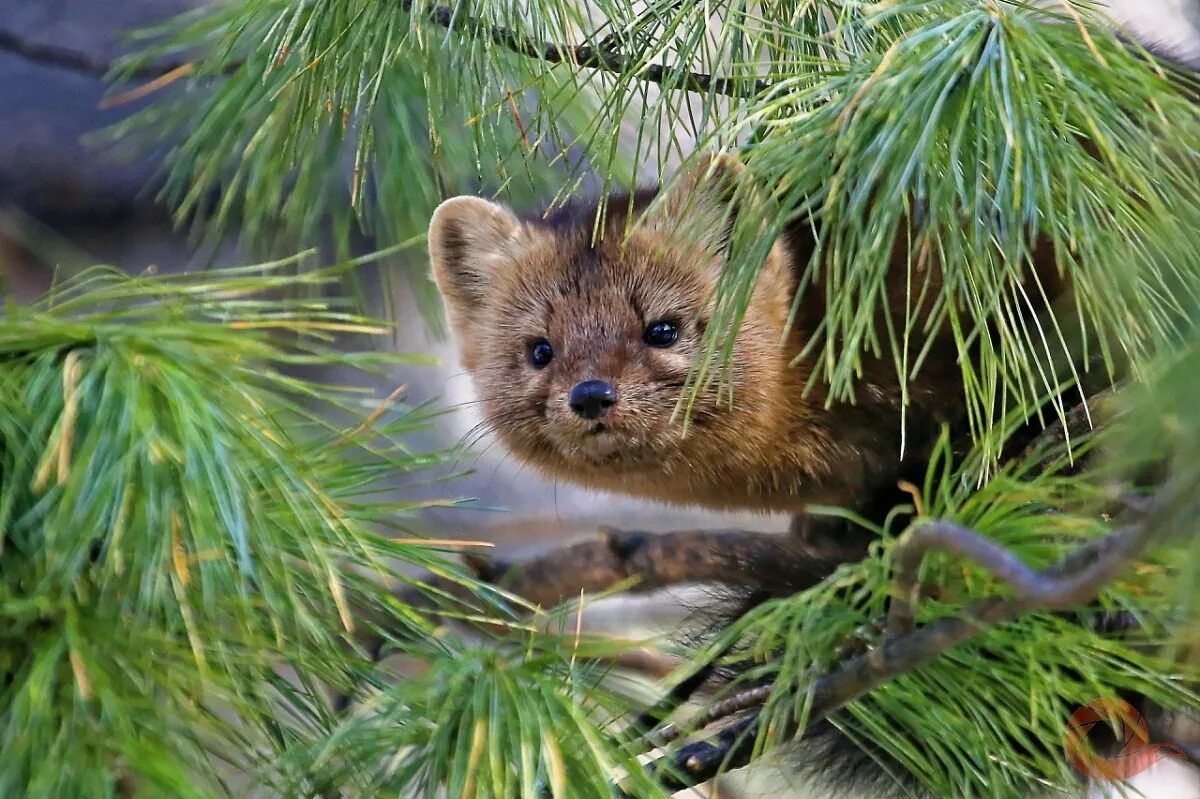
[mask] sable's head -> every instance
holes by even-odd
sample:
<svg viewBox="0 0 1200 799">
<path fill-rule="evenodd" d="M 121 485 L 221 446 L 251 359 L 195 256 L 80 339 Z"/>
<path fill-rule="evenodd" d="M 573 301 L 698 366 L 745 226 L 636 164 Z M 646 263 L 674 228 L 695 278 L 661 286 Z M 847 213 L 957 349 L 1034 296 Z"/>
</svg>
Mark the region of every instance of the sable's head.
<svg viewBox="0 0 1200 799">
<path fill-rule="evenodd" d="M 523 220 L 502 206 L 474 197 L 456 197 L 438 207 L 428 237 L 432 264 L 464 362 L 480 394 L 486 419 L 515 455 L 551 473 L 575 479 L 619 478 L 650 472 L 656 477 L 695 462 L 697 442 L 720 447 L 722 440 L 744 445 L 760 426 L 769 435 L 786 365 L 780 344 L 790 306 L 790 281 L 782 247 L 776 245 L 755 289 L 752 307 L 736 339 L 733 363 L 734 404 L 719 402 L 715 390 L 695 404 L 690 432 L 672 415 L 700 344 L 711 309 L 712 293 L 723 266 L 731 222 L 727 205 L 740 163 L 718 156 L 688 175 L 657 208 L 642 216 L 652 196 L 637 197 L 633 218 L 627 215 L 628 198 L 611 199 L 601 235 L 593 243 L 596 204 L 564 209 L 544 219 Z"/>
</svg>

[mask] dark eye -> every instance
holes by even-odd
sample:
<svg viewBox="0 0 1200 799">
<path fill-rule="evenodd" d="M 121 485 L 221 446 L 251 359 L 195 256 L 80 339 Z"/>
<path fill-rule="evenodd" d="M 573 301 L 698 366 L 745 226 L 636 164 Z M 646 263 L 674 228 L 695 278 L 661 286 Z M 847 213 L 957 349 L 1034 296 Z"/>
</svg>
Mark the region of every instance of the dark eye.
<svg viewBox="0 0 1200 799">
<path fill-rule="evenodd" d="M 649 325 L 644 332 L 643 339 L 646 344 L 655 347 L 668 347 L 674 344 L 678 337 L 678 329 L 675 323 L 668 321 L 659 321 Z"/>
<path fill-rule="evenodd" d="M 531 344 L 529 348 L 529 362 L 536 368 L 543 368 L 550 363 L 554 356 L 553 348 L 549 342 L 543 339 L 539 339 Z"/>
</svg>

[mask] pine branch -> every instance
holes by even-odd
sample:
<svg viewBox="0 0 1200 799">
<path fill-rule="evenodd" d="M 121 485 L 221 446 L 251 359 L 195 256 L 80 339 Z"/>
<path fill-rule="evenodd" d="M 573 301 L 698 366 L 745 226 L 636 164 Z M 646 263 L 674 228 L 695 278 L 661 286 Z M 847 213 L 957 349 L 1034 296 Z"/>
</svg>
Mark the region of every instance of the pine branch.
<svg viewBox="0 0 1200 799">
<path fill-rule="evenodd" d="M 489 24 L 445 4 L 428 9 L 424 16 L 427 21 L 450 32 L 461 32 L 486 39 L 514 53 L 550 64 L 568 64 L 577 69 L 592 69 L 618 75 L 626 75 L 637 69 L 642 60 L 640 54 L 622 52 L 614 46 L 612 36 L 596 44 L 571 44 L 539 40 L 513 29 Z M 764 80 L 747 82 L 660 64 L 648 64 L 636 74 L 639 80 L 697 93 L 748 99 L 758 96 L 771 88 L 772 84 Z M 28 61 L 98 77 L 106 76 L 115 67 L 113 62 L 60 46 L 29 41 L 15 32 L 0 29 L 0 49 Z M 194 67 L 190 60 L 139 66 L 128 72 L 127 77 L 153 79 Z M 227 73 L 237 70 L 244 62 L 232 61 L 223 65 L 222 72 Z M 414 0 L 401 0 L 400 9 L 407 13 L 413 12 Z"/>
<path fill-rule="evenodd" d="M 639 55 L 621 52 L 602 41 L 599 45 L 585 44 L 573 45 L 539 41 L 511 29 L 487 24 L 479 19 L 460 14 L 449 6 L 437 6 L 428 13 L 428 19 L 436 25 L 450 30 L 456 27 L 477 36 L 486 37 L 496 44 L 518 54 L 552 64 L 567 63 L 576 68 L 593 69 L 619 75 L 630 74 L 642 60 Z M 687 70 L 679 67 L 650 64 L 636 76 L 640 80 L 699 93 L 741 98 L 752 98 L 770 89 L 772 84 L 761 79 L 746 87 L 745 82 Z M 402 10 L 411 11 L 414 0 L 402 0 Z"/>
<path fill-rule="evenodd" d="M 1096 541 L 1088 543 L 1044 571 L 1015 569 L 1009 560 L 988 549 L 980 560 L 1008 569 L 1025 594 L 1012 599 L 990 598 L 974 603 L 960 616 L 940 619 L 914 631 L 901 634 L 892 633 L 871 651 L 851 658 L 812 683 L 806 721 L 809 726 L 884 684 L 925 665 L 984 631 L 1032 612 L 1078 605 L 1094 600 L 1110 582 L 1129 569 L 1152 544 L 1164 538 L 1172 525 L 1172 499 L 1158 501 L 1150 513 Z M 747 765 L 754 755 L 758 715 L 753 713 L 717 731 L 714 738 L 684 746 L 659 767 L 666 788 L 682 789 L 705 782 L 723 770 Z M 731 712 L 743 711 L 762 695 L 760 691 L 730 700 L 725 708 Z M 928 540 L 960 542 L 980 537 L 971 530 L 968 537 L 955 530 L 951 536 Z M 969 545 L 962 545 L 962 551 L 973 551 Z M 716 720 L 709 713 L 706 723 Z"/>
</svg>

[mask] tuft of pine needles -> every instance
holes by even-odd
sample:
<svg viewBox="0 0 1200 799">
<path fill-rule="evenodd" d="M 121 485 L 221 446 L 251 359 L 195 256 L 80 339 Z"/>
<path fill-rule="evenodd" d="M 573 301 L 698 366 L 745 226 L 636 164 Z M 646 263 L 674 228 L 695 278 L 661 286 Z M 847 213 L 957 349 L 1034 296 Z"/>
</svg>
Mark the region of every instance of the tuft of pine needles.
<svg viewBox="0 0 1200 799">
<path fill-rule="evenodd" d="M 888 356 L 909 380 L 920 372 L 926 353 L 917 343 L 933 330 L 950 329 L 957 340 L 972 431 L 984 442 L 1014 408 L 1030 415 L 1041 397 L 1094 360 L 1112 376 L 1178 340 L 1200 298 L 1200 269 L 1191 222 L 1196 218 L 1200 129 L 1190 79 L 1167 72 L 1142 51 L 1119 40 L 1093 12 L 1074 15 L 1019 3 L 940 2 L 884 3 L 864 24 L 880 32 L 871 51 L 858 53 L 844 71 L 813 86 L 764 95 L 737 128 L 750 136 L 745 155 L 758 183 L 770 187 L 782 218 L 811 216 L 822 231 L 805 280 L 821 283 L 827 310 L 809 351 L 818 356 L 816 378 L 831 385 L 830 401 L 850 400 L 865 356 Z M 751 243 L 727 273 L 716 316 L 724 322 L 739 321 L 765 245 Z M 893 245 L 899 239 L 907 249 L 908 306 L 903 328 L 879 324 Z M 1030 282 L 1032 250 L 1053 245 L 1057 268 L 1074 286 L 1070 303 L 1050 308 L 1050 288 Z M 931 284 L 929 266 L 934 259 L 944 267 L 944 279 Z M 1003 441 L 993 435 L 986 447 L 998 455 Z"/>
<path fill-rule="evenodd" d="M 350 691 L 363 675 L 383 679 L 353 636 L 366 625 L 379 624 L 412 655 L 436 650 L 436 617 L 395 597 L 396 584 L 427 590 L 410 576 L 414 567 L 433 571 L 464 586 L 463 597 L 430 597 L 429 607 L 487 618 L 502 613 L 445 559 L 440 542 L 382 537 L 423 505 L 388 500 L 383 492 L 399 475 L 416 473 L 440 462 L 440 454 L 411 452 L 403 437 L 429 423 L 433 409 L 396 403 L 377 412 L 378 400 L 352 387 L 328 387 L 299 376 L 307 366 L 349 365 L 376 371 L 414 358 L 340 352 L 337 341 L 348 333 L 380 334 L 388 327 L 329 303 L 279 297 L 298 280 L 318 287 L 339 280 L 341 269 L 291 275 L 279 264 L 206 275 L 129 277 L 109 269 L 92 269 L 64 283 L 31 307 L 10 307 L 0 322 L 0 677 L 0 794 L 33 797 L 121 797 L 133 790 L 194 797 L 230 794 L 222 774 L 276 781 L 279 757 L 300 741 L 329 732 L 337 722 L 329 691 Z"/>
<path fill-rule="evenodd" d="M 533 799 L 540 797 L 612 797 L 618 783 L 627 796 L 655 798 L 669 795 L 637 760 L 638 751 L 614 723 L 630 710 L 630 695 L 603 684 L 604 671 L 595 665 L 596 659 L 620 651 L 614 643 L 584 639 L 573 642 L 571 659 L 563 661 L 560 643 L 524 634 L 488 642 L 485 646 L 454 645 L 422 674 L 399 682 L 370 699 L 313 750 L 303 752 L 301 775 L 317 774 L 339 786 L 368 795 L 441 795 Z"/>
</svg>

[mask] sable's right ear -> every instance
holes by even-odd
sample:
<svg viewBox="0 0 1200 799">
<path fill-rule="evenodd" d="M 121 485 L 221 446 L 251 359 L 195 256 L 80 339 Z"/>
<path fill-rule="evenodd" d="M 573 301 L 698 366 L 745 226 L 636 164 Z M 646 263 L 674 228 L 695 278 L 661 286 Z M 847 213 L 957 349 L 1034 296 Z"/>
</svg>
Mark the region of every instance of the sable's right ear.
<svg viewBox="0 0 1200 799">
<path fill-rule="evenodd" d="M 678 235 L 715 251 L 724 251 L 739 208 L 738 188 L 746 176 L 746 168 L 735 154 L 727 153 L 709 153 L 701 156 L 691 168 L 673 181 L 665 196 L 660 199 L 656 208 L 648 213 L 644 221 L 650 229 L 657 230 L 670 236 Z"/>
<path fill-rule="evenodd" d="M 460 196 L 444 201 L 435 211 L 431 219 L 428 235 L 428 245 L 434 280 L 446 303 L 452 325 L 458 330 L 466 323 L 487 292 L 497 260 L 517 243 L 521 237 L 522 225 L 512 212 L 499 204 L 471 196 Z"/>
</svg>

